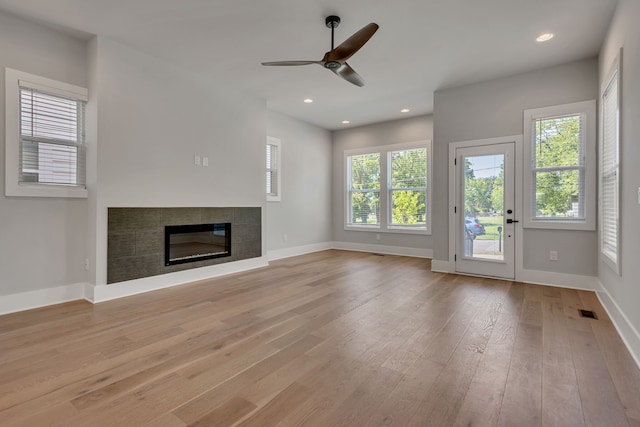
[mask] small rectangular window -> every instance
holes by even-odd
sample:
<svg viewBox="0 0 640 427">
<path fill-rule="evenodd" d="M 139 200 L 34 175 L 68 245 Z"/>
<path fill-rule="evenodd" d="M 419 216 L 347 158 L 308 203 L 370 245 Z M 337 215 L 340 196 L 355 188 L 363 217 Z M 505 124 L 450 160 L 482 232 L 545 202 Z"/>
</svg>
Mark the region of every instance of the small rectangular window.
<svg viewBox="0 0 640 427">
<path fill-rule="evenodd" d="M 390 177 L 389 194 L 391 212 L 389 226 L 405 226 L 426 228 L 427 164 L 427 155 L 426 148 L 418 148 L 390 152 L 389 156 L 391 176 Z"/>
<path fill-rule="evenodd" d="M 525 197 L 525 227 L 536 228 L 574 229 L 592 230 L 595 228 L 595 100 L 524 111 L 525 135 L 525 187 L 531 190 Z"/>
<path fill-rule="evenodd" d="M 83 126 L 84 120 L 84 102 L 50 94 L 26 87 L 20 87 L 20 168 L 19 183 L 57 184 L 61 185 L 84 186 L 85 182 L 85 147 Z"/>
<path fill-rule="evenodd" d="M 6 194 L 11 196 L 58 197 L 86 197 L 86 149 L 85 126 L 85 107 L 88 97 L 87 90 L 81 87 L 6 68 L 5 72 L 6 120 L 6 135 L 5 184 Z"/>
<path fill-rule="evenodd" d="M 281 195 L 280 159 L 280 146 L 281 148 L 280 140 L 274 138 L 268 137 L 266 147 L 266 192 L 268 201 L 280 201 Z"/>
<path fill-rule="evenodd" d="M 547 117 L 534 120 L 533 127 L 534 148 L 533 153 L 533 171 L 535 202 L 533 213 L 535 219 L 553 218 L 557 219 L 564 218 L 585 219 L 584 200 L 585 160 L 584 152 L 584 135 L 583 126 L 586 118 L 582 114 L 557 117 Z"/>
<path fill-rule="evenodd" d="M 348 197 L 349 209 L 348 224 L 353 225 L 370 225 L 375 226 L 380 225 L 380 153 L 372 153 L 370 154 L 356 155 L 348 157 Z"/>
</svg>

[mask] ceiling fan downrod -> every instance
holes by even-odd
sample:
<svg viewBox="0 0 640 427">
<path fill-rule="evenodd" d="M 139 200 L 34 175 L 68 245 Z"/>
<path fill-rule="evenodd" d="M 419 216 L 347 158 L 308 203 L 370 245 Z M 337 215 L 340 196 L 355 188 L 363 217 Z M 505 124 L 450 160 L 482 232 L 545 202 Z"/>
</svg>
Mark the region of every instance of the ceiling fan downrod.
<svg viewBox="0 0 640 427">
<path fill-rule="evenodd" d="M 334 15 L 329 15 L 331 16 L 326 17 L 325 22 L 326 26 L 331 29 L 331 50 L 335 49 L 334 48 L 334 29 L 338 27 L 340 23 L 340 19 L 339 17 Z"/>
</svg>

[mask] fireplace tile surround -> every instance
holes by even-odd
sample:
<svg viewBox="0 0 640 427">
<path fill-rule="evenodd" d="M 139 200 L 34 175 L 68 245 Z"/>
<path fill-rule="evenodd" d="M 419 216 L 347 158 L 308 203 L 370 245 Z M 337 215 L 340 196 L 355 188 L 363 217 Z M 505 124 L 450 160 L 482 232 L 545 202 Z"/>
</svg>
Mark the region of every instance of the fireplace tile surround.
<svg viewBox="0 0 640 427">
<path fill-rule="evenodd" d="M 108 208 L 108 227 L 107 284 L 153 276 L 178 271 L 258 257 L 262 256 L 261 226 L 261 207 L 190 207 L 188 208 Z M 164 253 L 164 227 L 170 225 L 186 225 L 231 222 L 231 256 L 198 261 L 189 263 L 165 266 Z"/>
</svg>

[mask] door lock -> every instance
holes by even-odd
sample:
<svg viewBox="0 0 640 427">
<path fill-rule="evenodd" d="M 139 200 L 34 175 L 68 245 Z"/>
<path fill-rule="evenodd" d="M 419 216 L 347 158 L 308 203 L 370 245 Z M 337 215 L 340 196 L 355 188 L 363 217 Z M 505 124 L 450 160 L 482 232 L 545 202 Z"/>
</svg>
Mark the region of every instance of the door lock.
<svg viewBox="0 0 640 427">
<path fill-rule="evenodd" d="M 518 220 L 508 219 L 506 221 L 507 224 L 516 223 L 520 222 Z"/>
</svg>

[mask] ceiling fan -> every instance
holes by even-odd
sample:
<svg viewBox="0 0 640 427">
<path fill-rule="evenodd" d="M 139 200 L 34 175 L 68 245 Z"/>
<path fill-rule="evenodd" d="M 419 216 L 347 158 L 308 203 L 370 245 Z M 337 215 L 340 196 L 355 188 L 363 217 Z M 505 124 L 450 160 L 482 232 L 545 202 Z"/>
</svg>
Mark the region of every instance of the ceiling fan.
<svg viewBox="0 0 640 427">
<path fill-rule="evenodd" d="M 321 61 L 287 61 L 263 62 L 262 66 L 296 66 L 314 64 L 318 64 L 331 71 L 342 78 L 353 84 L 361 87 L 364 86 L 364 80 L 345 61 L 355 54 L 372 36 L 380 27 L 375 23 L 371 23 L 365 26 L 350 37 L 338 46 L 334 48 L 334 30 L 340 25 L 340 17 L 333 15 L 326 17 L 325 22 L 326 26 L 331 28 L 331 50 L 326 53 Z"/>
</svg>

